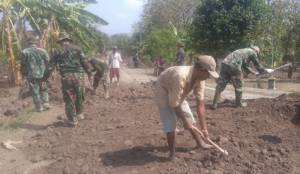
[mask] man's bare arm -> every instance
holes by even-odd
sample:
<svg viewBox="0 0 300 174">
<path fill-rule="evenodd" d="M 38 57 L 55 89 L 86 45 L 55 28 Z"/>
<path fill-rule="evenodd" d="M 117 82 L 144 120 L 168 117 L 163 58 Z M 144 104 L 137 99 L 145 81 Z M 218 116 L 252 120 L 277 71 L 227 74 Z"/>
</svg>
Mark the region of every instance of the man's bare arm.
<svg viewBox="0 0 300 174">
<path fill-rule="evenodd" d="M 200 125 L 201 128 L 205 136 L 209 136 L 208 135 L 206 120 L 205 105 L 205 101 L 203 100 L 197 100 L 197 113 Z"/>
</svg>

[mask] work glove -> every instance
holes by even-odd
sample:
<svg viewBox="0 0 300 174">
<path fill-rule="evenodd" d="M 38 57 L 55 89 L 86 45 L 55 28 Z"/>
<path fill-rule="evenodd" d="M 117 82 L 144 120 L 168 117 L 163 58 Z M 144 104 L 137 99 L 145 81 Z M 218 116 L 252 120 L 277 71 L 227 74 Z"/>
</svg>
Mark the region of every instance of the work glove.
<svg viewBox="0 0 300 174">
<path fill-rule="evenodd" d="M 273 73 L 275 71 L 272 69 L 266 69 L 264 70 L 268 73 Z"/>
</svg>

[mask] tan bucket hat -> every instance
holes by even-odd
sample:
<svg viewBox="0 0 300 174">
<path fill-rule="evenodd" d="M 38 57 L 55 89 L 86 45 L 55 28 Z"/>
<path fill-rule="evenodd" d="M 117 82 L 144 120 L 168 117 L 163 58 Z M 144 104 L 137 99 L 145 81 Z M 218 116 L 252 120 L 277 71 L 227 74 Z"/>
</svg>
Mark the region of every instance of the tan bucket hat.
<svg viewBox="0 0 300 174">
<path fill-rule="evenodd" d="M 216 79 L 219 78 L 219 74 L 216 71 L 216 63 L 213 57 L 212 56 L 204 55 L 195 55 L 195 60 L 194 65 L 197 69 L 198 68 L 206 69 L 212 77 Z"/>
</svg>

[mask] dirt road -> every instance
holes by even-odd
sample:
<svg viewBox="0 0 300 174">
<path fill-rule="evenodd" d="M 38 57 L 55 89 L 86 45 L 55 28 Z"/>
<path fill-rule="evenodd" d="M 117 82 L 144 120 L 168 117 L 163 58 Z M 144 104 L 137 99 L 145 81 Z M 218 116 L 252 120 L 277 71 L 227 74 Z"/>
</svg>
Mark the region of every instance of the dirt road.
<svg viewBox="0 0 300 174">
<path fill-rule="evenodd" d="M 22 140 L 21 144 L 16 145 L 19 151 L 9 151 L 0 147 L 0 170 L 7 174 L 22 173 L 29 174 L 75 174 L 79 173 L 96 174 L 157 173 L 185 173 L 223 174 L 242 173 L 255 173 L 259 174 L 270 173 L 298 173 L 300 167 L 299 144 L 299 107 L 300 95 L 284 95 L 275 99 L 263 99 L 249 100 L 249 107 L 245 109 L 235 109 L 231 101 L 225 101 L 217 111 L 207 110 L 207 120 L 211 138 L 223 147 L 229 151 L 229 156 L 225 157 L 215 150 L 194 149 L 195 145 L 188 132 L 177 136 L 177 143 L 178 159 L 173 162 L 167 161 L 167 153 L 165 136 L 162 132 L 157 109 L 152 100 L 152 85 L 151 81 L 156 79 L 150 76 L 151 70 L 133 69 L 122 69 L 122 80 L 120 86 L 112 85 L 111 99 L 105 100 L 102 96 L 102 90 L 99 90 L 96 96 L 87 95 L 86 108 L 86 119 L 80 122 L 79 126 L 75 128 L 64 127 L 61 120 L 65 119 L 59 87 L 52 88 L 52 96 L 54 107 L 49 111 L 42 113 L 35 113 L 30 110 L 26 113 L 31 117 L 26 121 L 16 125 L 16 129 L 0 129 L 1 141 L 9 139 L 14 140 Z M 26 117 L 22 113 L 17 117 Z M 191 99 L 191 106 L 195 105 Z M 211 95 L 208 91 L 207 96 Z"/>
</svg>

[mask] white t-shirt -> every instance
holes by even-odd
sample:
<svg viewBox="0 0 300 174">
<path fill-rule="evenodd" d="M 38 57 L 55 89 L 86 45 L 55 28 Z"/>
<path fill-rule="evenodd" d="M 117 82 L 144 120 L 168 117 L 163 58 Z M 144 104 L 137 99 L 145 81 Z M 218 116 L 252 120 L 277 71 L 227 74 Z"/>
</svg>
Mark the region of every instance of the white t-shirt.
<svg viewBox="0 0 300 174">
<path fill-rule="evenodd" d="M 109 62 L 110 68 L 120 68 L 120 63 L 124 61 L 122 59 L 120 53 L 116 52 L 114 53 L 112 53 L 109 58 Z"/>
</svg>

